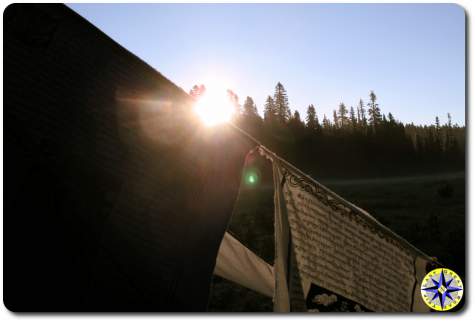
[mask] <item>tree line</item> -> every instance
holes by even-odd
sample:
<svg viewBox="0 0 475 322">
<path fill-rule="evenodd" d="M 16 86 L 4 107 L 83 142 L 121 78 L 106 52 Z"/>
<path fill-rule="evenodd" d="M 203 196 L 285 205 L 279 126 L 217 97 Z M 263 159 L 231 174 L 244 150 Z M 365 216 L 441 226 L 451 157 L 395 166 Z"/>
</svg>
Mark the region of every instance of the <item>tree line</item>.
<svg viewBox="0 0 475 322">
<path fill-rule="evenodd" d="M 360 99 L 356 105 L 349 107 L 341 101 L 331 115 L 319 115 L 317 108 L 312 103 L 307 107 L 306 115 L 302 116 L 297 110 L 291 111 L 287 91 L 279 81 L 275 87 L 273 95 L 268 95 L 264 103 L 264 116 L 259 115 L 256 103 L 248 95 L 241 106 L 237 95 L 229 89 L 228 94 L 235 108 L 233 122 L 280 155 L 315 177 L 381 176 L 412 175 L 465 170 L 465 126 L 453 124 L 451 114 L 447 113 L 444 124 L 437 115 L 433 124 L 427 125 L 403 124 L 390 112 L 384 113 L 375 92 L 370 90 L 367 100 Z M 205 90 L 205 86 L 193 86 L 189 94 L 198 98 Z"/>
</svg>

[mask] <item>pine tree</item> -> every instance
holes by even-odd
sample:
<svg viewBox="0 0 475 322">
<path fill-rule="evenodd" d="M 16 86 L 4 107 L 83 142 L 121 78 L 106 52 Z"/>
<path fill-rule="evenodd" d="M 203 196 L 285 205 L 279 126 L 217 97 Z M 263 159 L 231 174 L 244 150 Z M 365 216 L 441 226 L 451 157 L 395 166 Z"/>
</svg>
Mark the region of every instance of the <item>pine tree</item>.
<svg viewBox="0 0 475 322">
<path fill-rule="evenodd" d="M 247 96 L 243 105 L 243 115 L 247 117 L 254 117 L 258 116 L 257 107 L 252 98 L 248 96 Z"/>
<path fill-rule="evenodd" d="M 315 107 L 314 107 L 313 104 L 309 105 L 307 109 L 306 124 L 309 129 L 316 130 L 317 128 L 317 120 Z"/>
<path fill-rule="evenodd" d="M 339 105 L 338 114 L 339 127 L 342 128 L 346 127 L 348 123 L 348 116 L 347 118 L 348 111 L 344 103 L 340 103 Z"/>
<path fill-rule="evenodd" d="M 449 129 L 452 128 L 452 118 L 450 113 L 447 113 L 448 123 L 447 121 L 447 126 Z"/>
<path fill-rule="evenodd" d="M 353 130 L 356 129 L 358 121 L 357 120 L 355 113 L 354 107 L 352 105 L 350 108 L 350 120 Z"/>
<path fill-rule="evenodd" d="M 447 113 L 447 127 L 446 132 L 445 147 L 445 151 L 449 153 L 452 153 L 453 148 L 454 144 L 453 134 L 452 119 L 451 114 L 449 113 Z"/>
<path fill-rule="evenodd" d="M 333 112 L 333 119 L 334 127 L 337 128 L 339 127 L 339 118 L 335 109 Z"/>
<path fill-rule="evenodd" d="M 264 105 L 264 120 L 267 122 L 273 122 L 276 118 L 276 111 L 274 101 L 272 97 L 270 96 L 268 96 Z"/>
<path fill-rule="evenodd" d="M 441 130 L 439 117 L 437 116 L 436 115 L 435 122 L 435 141 L 437 152 L 441 152 L 442 149 L 443 151 L 442 141 Z"/>
<path fill-rule="evenodd" d="M 295 121 L 301 122 L 300 113 L 296 110 L 295 109 L 293 116 L 293 120 L 297 120 Z"/>
<path fill-rule="evenodd" d="M 284 123 L 288 121 L 289 120 L 291 115 L 289 106 L 287 93 L 283 85 L 279 82 L 278 82 L 275 88 L 274 98 L 274 102 L 278 120 Z"/>
<path fill-rule="evenodd" d="M 362 99 L 360 99 L 357 107 L 359 118 L 359 124 L 363 127 L 367 126 L 366 125 L 367 120 L 366 117 L 366 113 L 364 107 L 364 103 Z"/>
<path fill-rule="evenodd" d="M 295 110 L 292 117 L 290 118 L 289 122 L 289 126 L 295 128 L 293 129 L 298 131 L 298 130 L 303 128 L 304 127 L 304 123 L 301 120 L 300 113 L 296 110 Z"/>
<path fill-rule="evenodd" d="M 374 131 L 381 121 L 381 115 L 379 106 L 376 102 L 377 97 L 376 96 L 374 92 L 375 91 L 370 91 L 370 102 L 368 102 L 368 106 L 369 122 L 373 128 Z"/>
<path fill-rule="evenodd" d="M 327 130 L 331 128 L 331 124 L 328 118 L 327 117 L 325 113 L 322 121 L 322 123 L 323 129 Z"/>
<path fill-rule="evenodd" d="M 390 111 L 388 114 L 388 119 L 390 124 L 396 124 L 396 122 L 394 118 L 394 117 Z"/>
</svg>

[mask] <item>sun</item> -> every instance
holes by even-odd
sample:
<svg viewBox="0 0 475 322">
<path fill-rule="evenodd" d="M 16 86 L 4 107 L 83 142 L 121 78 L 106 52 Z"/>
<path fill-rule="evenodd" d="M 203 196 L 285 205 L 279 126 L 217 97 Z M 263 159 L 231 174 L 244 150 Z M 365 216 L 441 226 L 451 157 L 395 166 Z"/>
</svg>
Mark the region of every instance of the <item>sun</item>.
<svg viewBox="0 0 475 322">
<path fill-rule="evenodd" d="M 233 105 L 228 93 L 226 86 L 212 85 L 206 85 L 206 92 L 199 98 L 194 107 L 194 112 L 196 113 L 206 126 L 213 126 L 230 121 L 233 113 Z"/>
</svg>

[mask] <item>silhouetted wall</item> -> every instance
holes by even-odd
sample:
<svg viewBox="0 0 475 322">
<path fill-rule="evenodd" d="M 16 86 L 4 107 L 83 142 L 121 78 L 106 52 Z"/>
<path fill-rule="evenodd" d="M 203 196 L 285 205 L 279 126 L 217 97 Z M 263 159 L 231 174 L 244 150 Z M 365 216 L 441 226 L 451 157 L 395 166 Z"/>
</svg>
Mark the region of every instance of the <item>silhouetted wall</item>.
<svg viewBox="0 0 475 322">
<path fill-rule="evenodd" d="M 234 204 L 245 154 L 252 146 L 227 127 L 204 129 L 189 110 L 191 102 L 188 95 L 148 65 L 130 53 L 64 5 L 34 4 L 23 5 L 15 4 L 7 7 L 4 17 L 4 303 L 12 311 L 200 311 L 206 309 L 210 280 L 218 247 Z"/>
</svg>

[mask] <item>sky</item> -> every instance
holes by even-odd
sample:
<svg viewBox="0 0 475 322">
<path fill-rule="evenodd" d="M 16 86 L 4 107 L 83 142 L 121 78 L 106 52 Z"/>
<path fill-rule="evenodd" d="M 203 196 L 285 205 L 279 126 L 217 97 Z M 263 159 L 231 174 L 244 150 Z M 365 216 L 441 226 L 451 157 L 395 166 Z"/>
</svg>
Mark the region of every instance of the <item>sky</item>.
<svg viewBox="0 0 475 322">
<path fill-rule="evenodd" d="M 465 14 L 463 8 L 455 4 L 68 4 L 71 8 L 88 20 L 117 42 L 149 64 L 187 92 L 195 84 L 218 82 L 230 87 L 239 97 L 242 104 L 247 95 L 253 98 L 261 115 L 266 97 L 273 94 L 276 83 L 281 82 L 287 90 L 291 111 L 298 110 L 303 118 L 310 103 L 315 105 L 320 120 L 325 113 L 329 118 L 341 102 L 354 107 L 361 98 L 367 103 L 369 91 L 374 89 L 383 113 L 391 112 L 396 118 L 405 123 L 425 124 L 434 123 L 435 116 L 439 116 L 442 124 L 447 121 L 447 113 L 451 113 L 454 122 L 465 125 Z"/>
</svg>

